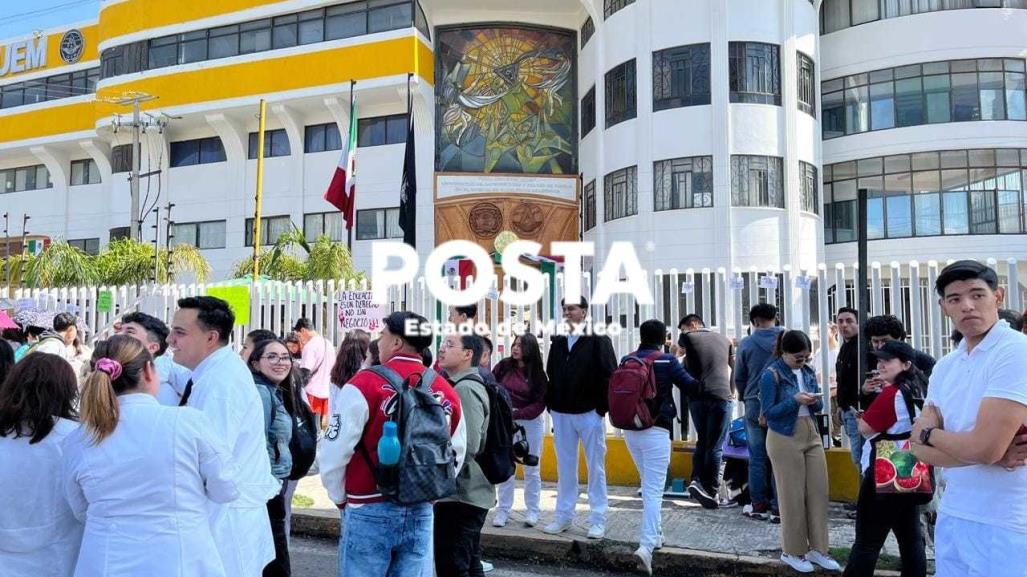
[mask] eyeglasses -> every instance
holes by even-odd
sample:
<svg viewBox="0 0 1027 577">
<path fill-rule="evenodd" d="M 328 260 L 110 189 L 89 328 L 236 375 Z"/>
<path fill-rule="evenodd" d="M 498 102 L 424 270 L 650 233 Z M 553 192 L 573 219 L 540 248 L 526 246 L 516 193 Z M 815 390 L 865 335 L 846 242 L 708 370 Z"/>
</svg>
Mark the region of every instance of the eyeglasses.
<svg viewBox="0 0 1027 577">
<path fill-rule="evenodd" d="M 291 363 L 292 359 L 291 355 L 286 355 L 269 354 L 260 358 L 267 361 L 271 364 Z"/>
<path fill-rule="evenodd" d="M 809 360 L 809 356 L 804 355 L 800 355 L 792 353 L 786 353 L 791 357 L 795 363 L 800 364 L 804 364 Z"/>
</svg>

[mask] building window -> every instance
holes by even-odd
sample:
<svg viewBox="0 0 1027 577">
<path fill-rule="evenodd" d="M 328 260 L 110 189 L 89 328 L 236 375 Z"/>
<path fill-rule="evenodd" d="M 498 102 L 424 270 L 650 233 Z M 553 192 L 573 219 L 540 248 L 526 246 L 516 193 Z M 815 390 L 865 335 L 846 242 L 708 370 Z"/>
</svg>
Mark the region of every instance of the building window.
<svg viewBox="0 0 1027 577">
<path fill-rule="evenodd" d="M 374 240 L 403 238 L 403 231 L 399 225 L 399 208 L 384 208 L 382 209 L 358 210 L 356 216 L 356 240 Z"/>
<path fill-rule="evenodd" d="M 125 226 L 123 227 L 117 227 L 109 229 L 109 242 L 122 239 L 129 239 L 131 234 L 130 231 L 130 227 Z"/>
<path fill-rule="evenodd" d="M 731 42 L 729 46 L 730 72 L 730 102 L 780 105 L 780 84 L 779 45 L 754 42 Z"/>
<path fill-rule="evenodd" d="M 823 106 L 823 137 L 827 139 L 874 130 L 939 123 L 986 120 L 1027 120 L 1027 91 L 1024 59 L 986 59 L 930 62 L 880 70 L 822 82 Z"/>
<path fill-rule="evenodd" d="M 81 160 L 76 160 L 71 162 L 71 186 L 83 185 L 100 184 L 101 180 L 97 165 L 93 159 L 85 159 Z"/>
<path fill-rule="evenodd" d="M 636 0 L 604 0 L 604 20 L 607 19 L 615 13 L 629 5 L 633 4 Z"/>
<path fill-rule="evenodd" d="M 104 78 L 145 70 L 285 48 L 392 30 L 415 27 L 430 39 L 427 21 L 420 6 L 412 0 L 361 0 L 318 9 L 310 10 L 220 27 L 197 30 L 109 48 L 101 53 L 101 73 Z"/>
<path fill-rule="evenodd" d="M 609 221 L 637 214 L 637 166 L 633 166 L 608 173 L 604 178 L 604 221 Z"/>
<path fill-rule="evenodd" d="M 88 238 L 86 239 L 76 239 L 66 241 L 69 245 L 82 251 L 88 255 L 97 255 L 99 252 L 99 238 Z"/>
<path fill-rule="evenodd" d="M 583 194 L 584 198 L 583 223 L 583 230 L 588 231 L 594 228 L 597 224 L 596 213 L 595 180 L 594 179 L 584 186 Z"/>
<path fill-rule="evenodd" d="M 923 13 L 948 10 L 982 8 L 1027 8 L 1027 1 L 1023 0 L 824 0 L 820 17 L 822 34 L 826 34 L 854 26 L 883 19 L 887 19 Z"/>
<path fill-rule="evenodd" d="M 691 208 L 713 207 L 713 187 L 712 156 L 699 156 L 697 157 L 677 158 L 654 162 L 654 211 L 661 211 Z"/>
<path fill-rule="evenodd" d="M 825 236 L 827 244 L 856 241 L 857 191 L 863 187 L 868 193 L 868 237 L 874 239 L 980 234 L 1021 234 L 1027 232 L 1027 198 L 1024 193 L 1024 184 L 1027 179 L 1027 152 L 1015 149 L 980 149 L 930 152 L 869 158 L 826 166 L 824 174 Z"/>
<path fill-rule="evenodd" d="M 226 161 L 226 154 L 220 138 L 215 136 L 206 138 L 175 142 L 170 144 L 170 168 L 221 162 Z"/>
<path fill-rule="evenodd" d="M 801 52 L 796 52 L 797 62 L 798 104 L 799 110 L 805 112 L 810 115 L 816 117 L 816 95 L 815 68 L 812 58 Z"/>
<path fill-rule="evenodd" d="M 10 84 L 0 87 L 0 108 L 10 108 L 48 101 L 85 95 L 95 93 L 95 85 L 99 77 L 99 67 L 70 73 L 57 75 L 26 82 Z"/>
<path fill-rule="evenodd" d="M 328 123 L 324 124 L 305 126 L 304 153 L 310 153 L 337 150 L 341 150 L 341 137 L 336 123 Z"/>
<path fill-rule="evenodd" d="M 594 34 L 595 32 L 595 25 L 590 15 L 584 23 L 581 28 L 580 34 L 581 38 L 580 43 L 581 49 L 584 49 L 587 43 Z"/>
<path fill-rule="evenodd" d="M 405 143 L 408 130 L 407 114 L 399 114 L 387 116 L 358 119 L 358 147 L 365 147 Z"/>
<path fill-rule="evenodd" d="M 732 205 L 742 207 L 758 207 L 785 208 L 785 190 L 783 180 L 783 159 L 779 157 L 744 155 L 732 155 L 731 159 L 732 199 Z"/>
<path fill-rule="evenodd" d="M 46 189 L 51 188 L 52 184 L 49 173 L 44 165 L 35 165 L 31 166 L 21 167 L 0 170 L 0 192 L 8 193 Z"/>
<path fill-rule="evenodd" d="M 287 133 L 285 129 L 265 130 L 264 158 L 290 156 L 291 150 Z M 257 131 L 249 134 L 248 153 L 248 159 L 256 159 L 258 154 L 259 144 Z"/>
<path fill-rule="evenodd" d="M 291 230 L 292 224 L 289 215 L 261 217 L 261 246 L 270 246 L 276 244 L 280 235 Z M 254 246 L 254 218 L 247 218 L 245 228 L 245 246 L 250 247 Z"/>
<path fill-rule="evenodd" d="M 200 249 L 220 249 L 226 247 L 226 220 L 212 221 L 189 223 L 175 223 L 172 228 L 172 237 L 171 246 L 190 245 Z"/>
<path fill-rule="evenodd" d="M 606 73 L 605 82 L 606 128 L 636 117 L 637 113 L 636 82 L 636 63 L 634 59 L 623 63 Z"/>
<path fill-rule="evenodd" d="M 710 104 L 710 45 L 706 43 L 670 48 L 653 53 L 653 107 L 654 111 L 686 106 Z"/>
<path fill-rule="evenodd" d="M 595 128 L 596 120 L 595 86 L 592 86 L 582 99 L 581 106 L 581 137 L 583 138 Z"/>
<path fill-rule="evenodd" d="M 132 169 L 132 144 L 125 144 L 112 147 L 111 155 L 112 173 L 117 173 L 130 172 Z"/>
<path fill-rule="evenodd" d="M 818 214 L 820 205 L 818 192 L 819 188 L 819 181 L 817 168 L 812 164 L 803 161 L 799 161 L 799 180 L 801 196 L 801 209 L 807 212 Z"/>
<path fill-rule="evenodd" d="M 326 235 L 333 241 L 345 241 L 347 238 L 347 232 L 344 221 L 343 216 L 341 212 L 329 212 L 325 213 L 312 213 L 304 215 L 304 235 L 307 242 L 315 242 L 318 237 L 322 235 Z"/>
</svg>

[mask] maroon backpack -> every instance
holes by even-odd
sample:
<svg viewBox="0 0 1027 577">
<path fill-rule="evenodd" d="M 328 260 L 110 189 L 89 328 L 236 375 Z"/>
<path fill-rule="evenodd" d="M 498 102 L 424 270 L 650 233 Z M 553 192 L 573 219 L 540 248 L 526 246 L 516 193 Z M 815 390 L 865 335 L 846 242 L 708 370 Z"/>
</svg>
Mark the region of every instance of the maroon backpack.
<svg viewBox="0 0 1027 577">
<path fill-rule="evenodd" d="M 652 427 L 655 422 L 655 417 L 650 410 L 648 403 L 656 397 L 657 390 L 653 363 L 662 353 L 658 350 L 645 357 L 630 355 L 626 357 L 612 374 L 609 382 L 608 395 L 609 414 L 611 422 L 614 426 L 623 430 L 644 430 Z"/>
</svg>

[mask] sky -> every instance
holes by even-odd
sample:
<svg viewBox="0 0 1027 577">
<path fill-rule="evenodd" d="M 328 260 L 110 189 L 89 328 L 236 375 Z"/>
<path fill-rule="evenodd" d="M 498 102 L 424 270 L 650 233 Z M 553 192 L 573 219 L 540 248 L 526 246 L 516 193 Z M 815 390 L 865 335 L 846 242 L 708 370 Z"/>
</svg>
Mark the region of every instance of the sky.
<svg viewBox="0 0 1027 577">
<path fill-rule="evenodd" d="M 0 0 L 0 39 L 24 35 L 37 30 L 43 30 L 66 24 L 95 19 L 99 12 L 100 0 Z"/>
</svg>

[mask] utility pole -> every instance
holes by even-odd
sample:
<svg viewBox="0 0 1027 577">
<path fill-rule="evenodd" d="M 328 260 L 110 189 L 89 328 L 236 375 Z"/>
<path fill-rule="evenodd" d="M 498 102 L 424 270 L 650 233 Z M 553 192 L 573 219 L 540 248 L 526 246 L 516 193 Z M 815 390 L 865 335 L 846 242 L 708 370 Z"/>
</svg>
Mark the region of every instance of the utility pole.
<svg viewBox="0 0 1027 577">
<path fill-rule="evenodd" d="M 860 329 L 858 340 L 858 355 L 857 359 L 859 379 L 864 379 L 868 369 L 868 353 L 869 347 L 868 338 L 864 329 L 871 308 L 869 284 L 868 229 L 868 191 L 865 187 L 857 190 L 857 206 L 858 220 L 857 227 L 858 271 L 856 282 L 858 309 L 858 320 Z"/>
<path fill-rule="evenodd" d="M 10 247 L 9 224 L 9 213 L 5 211 L 3 215 L 4 221 L 5 255 L 4 254 L 5 275 L 5 284 L 7 288 L 7 296 L 10 297 Z"/>
<path fill-rule="evenodd" d="M 133 109 L 133 119 L 131 125 L 133 129 L 132 148 L 132 167 L 130 179 L 131 202 L 130 207 L 130 237 L 135 240 L 142 240 L 140 226 L 141 221 L 140 206 L 140 190 L 139 186 L 140 176 L 140 159 L 141 155 L 140 144 L 140 133 L 145 128 L 140 116 L 140 103 L 157 99 L 158 97 L 148 94 L 139 92 L 125 93 L 121 98 L 112 100 L 115 103 L 123 106 L 132 105 Z"/>
<path fill-rule="evenodd" d="M 23 216 L 23 227 L 21 247 L 22 251 L 21 253 L 24 258 L 27 254 L 27 223 L 31 218 L 26 212 Z M 21 283 L 24 284 L 24 272 L 26 261 L 28 259 L 23 258 L 21 264 Z"/>
<path fill-rule="evenodd" d="M 154 249 L 154 272 L 153 281 L 155 285 L 159 282 L 159 263 L 160 259 L 159 250 L 160 224 L 160 207 L 158 206 L 151 211 L 155 214 L 155 222 L 151 227 L 154 231 L 153 247 Z"/>
<path fill-rule="evenodd" d="M 265 136 L 266 122 L 266 101 L 261 99 L 259 105 L 258 152 L 257 156 L 255 208 L 253 238 L 254 240 L 252 281 L 254 285 L 258 282 L 260 271 L 261 227 L 262 193 L 264 166 Z"/>
<path fill-rule="evenodd" d="M 169 201 L 165 208 L 166 216 L 165 220 L 166 224 L 165 242 L 166 262 L 166 278 L 169 283 L 172 277 L 171 264 L 171 241 L 174 236 L 172 233 L 172 227 L 174 223 L 171 219 L 171 209 L 176 205 Z"/>
</svg>

